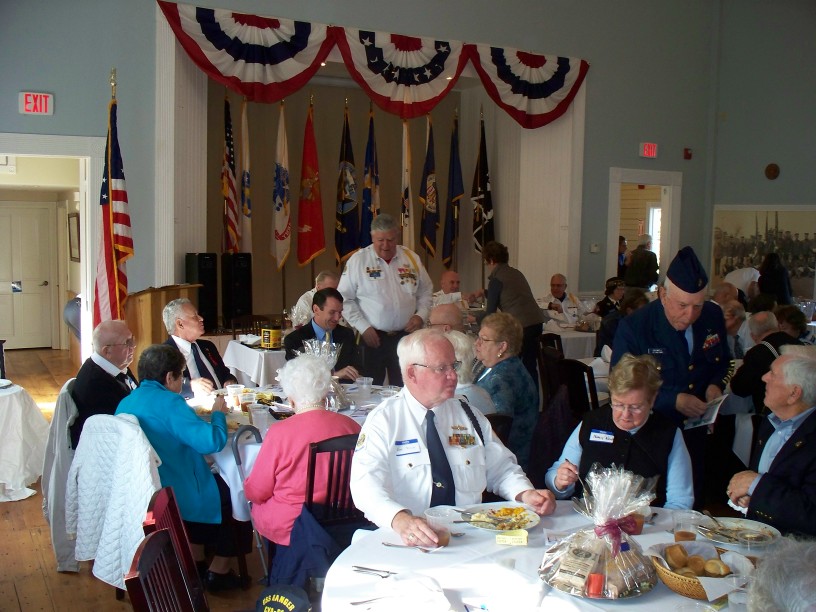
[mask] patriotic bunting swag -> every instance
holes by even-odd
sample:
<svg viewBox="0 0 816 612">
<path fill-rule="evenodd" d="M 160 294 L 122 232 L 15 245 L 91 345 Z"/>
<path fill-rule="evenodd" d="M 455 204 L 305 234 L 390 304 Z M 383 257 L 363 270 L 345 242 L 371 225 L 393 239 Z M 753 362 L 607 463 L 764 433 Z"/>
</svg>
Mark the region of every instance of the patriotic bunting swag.
<svg viewBox="0 0 816 612">
<path fill-rule="evenodd" d="M 450 157 L 448 175 L 448 192 L 443 239 L 443 264 L 448 270 L 453 265 L 459 233 L 459 213 L 460 201 L 464 195 L 464 188 L 459 154 L 458 133 L 458 119 L 455 118 L 451 138 Z"/>
<path fill-rule="evenodd" d="M 338 265 L 347 260 L 358 248 L 358 230 L 359 220 L 357 212 L 357 192 L 354 159 L 350 135 L 348 116 L 348 108 L 346 107 L 344 113 L 344 120 L 339 163 L 339 171 L 337 185 L 336 215 L 335 222 L 335 257 Z"/>
<path fill-rule="evenodd" d="M 190 57 L 208 76 L 247 97 L 250 101 L 275 102 L 303 87 L 311 78 L 336 44 L 351 76 L 379 107 L 404 119 L 418 117 L 430 112 L 453 87 L 468 61 L 472 62 L 487 92 L 494 101 L 525 128 L 538 128 L 556 119 L 566 111 L 584 80 L 589 67 L 586 61 L 574 58 L 527 53 L 519 50 L 420 37 L 414 37 L 245 14 L 219 9 L 210 9 L 157 0 L 179 42 Z"/>
<path fill-rule="evenodd" d="M 419 199 L 422 206 L 422 246 L 431 257 L 435 257 L 436 249 L 436 235 L 439 224 L 439 217 L 434 154 L 433 126 L 429 115 L 427 121 L 427 147 L 426 156 L 420 188 Z"/>
<path fill-rule="evenodd" d="M 372 219 L 379 214 L 380 204 L 380 196 L 379 175 L 376 144 L 374 134 L 374 114 L 372 109 L 369 113 L 369 131 L 365 156 L 364 179 L 364 186 L 362 196 L 361 223 L 360 232 L 360 248 L 364 248 L 371 244 L 370 230 Z"/>
<path fill-rule="evenodd" d="M 114 98 L 109 105 L 109 121 L 100 199 L 101 211 L 101 233 L 94 290 L 93 328 L 103 321 L 125 319 L 124 304 L 127 298 L 127 287 L 126 262 L 134 254 L 128 202 L 123 165 L 118 141 L 117 120 L 117 102 Z"/>
</svg>

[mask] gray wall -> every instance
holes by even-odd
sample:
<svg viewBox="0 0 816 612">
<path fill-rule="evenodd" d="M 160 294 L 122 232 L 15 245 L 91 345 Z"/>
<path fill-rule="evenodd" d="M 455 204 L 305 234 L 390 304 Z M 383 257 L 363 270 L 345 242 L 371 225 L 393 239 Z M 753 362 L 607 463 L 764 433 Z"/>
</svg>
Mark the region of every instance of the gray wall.
<svg viewBox="0 0 816 612">
<path fill-rule="evenodd" d="M 388 0 L 372 12 L 370 0 L 305 3 L 301 0 L 206 0 L 201 5 L 401 33 L 443 37 L 580 57 L 589 61 L 581 252 L 587 253 L 590 242 L 606 243 L 609 166 L 683 172 L 683 209 L 681 242 L 693 245 L 707 262 L 712 208 L 714 203 L 813 203 L 815 81 L 811 65 L 816 57 L 816 9 L 812 0 L 622 0 L 613 3 L 606 0 L 510 0 L 498 6 L 491 0 L 416 0 L 409 4 Z M 119 70 L 120 136 L 134 227 L 136 256 L 128 265 L 131 290 L 139 290 L 153 283 L 154 32 L 156 4 L 151 0 L 89 0 L 22 3 L 5 1 L 0 28 L 4 49 L 0 83 L 0 132 L 94 136 L 104 136 L 109 72 L 113 65 Z M 46 91 L 56 95 L 55 115 L 45 118 L 28 118 L 17 114 L 17 93 L 22 90 Z M 586 257 L 582 259 L 580 290 L 594 290 L 603 283 L 604 269 Z M 637 143 L 646 140 L 660 144 L 660 157 L 653 161 L 637 157 Z M 782 176 L 772 184 L 760 172 L 770 160 L 781 164 Z M 684 146 L 695 150 L 691 162 L 681 159 Z"/>
</svg>

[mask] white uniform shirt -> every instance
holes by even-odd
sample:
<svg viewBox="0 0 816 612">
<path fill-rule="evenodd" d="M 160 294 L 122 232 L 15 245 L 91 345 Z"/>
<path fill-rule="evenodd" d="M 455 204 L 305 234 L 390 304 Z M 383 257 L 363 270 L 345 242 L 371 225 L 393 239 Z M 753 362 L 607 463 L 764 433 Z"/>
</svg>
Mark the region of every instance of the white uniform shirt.
<svg viewBox="0 0 816 612">
<path fill-rule="evenodd" d="M 747 294 L 749 286 L 753 282 L 758 282 L 760 274 L 757 268 L 749 267 L 733 270 L 727 274 L 723 280 L 726 282 L 730 283 Z"/>
<path fill-rule="evenodd" d="M 453 303 L 461 307 L 462 305 L 462 297 L 461 292 L 446 293 L 440 289 L 438 292 L 433 293 L 433 306 L 435 306 Z"/>
<path fill-rule="evenodd" d="M 340 281 L 338 289 L 344 298 L 344 316 L 351 326 L 362 333 L 370 327 L 383 331 L 402 331 L 415 313 L 426 322 L 432 305 L 432 283 L 417 254 L 401 246 L 397 246 L 397 252 L 389 264 L 377 256 L 372 245 L 358 251 L 348 260 Z"/>
<path fill-rule="evenodd" d="M 551 312 L 547 314 L 551 318 L 558 320 L 564 319 L 568 323 L 575 323 L 578 317 L 590 312 L 579 298 L 571 293 L 565 293 L 563 299 L 556 298 L 551 292 L 537 301 L 542 308 L 546 311 L 550 303 L 558 302 L 562 304 L 563 313 L 563 317 L 554 316 Z"/>
<path fill-rule="evenodd" d="M 351 490 L 355 505 L 364 512 L 367 518 L 382 527 L 389 527 L 395 515 L 406 508 L 419 517 L 430 505 L 432 481 L 430 461 L 425 437 L 425 408 L 411 395 L 406 387 L 397 396 L 387 399 L 371 412 L 364 423 L 355 452 L 351 472 Z M 494 435 L 487 419 L 477 410 L 473 410 L 485 439 L 484 446 L 458 399 L 453 398 L 434 408 L 436 426 L 443 439 L 443 445 L 452 470 L 456 489 L 455 501 L 458 506 L 466 506 L 480 503 L 484 488 L 512 501 L 521 492 L 534 488 L 518 465 L 514 456 Z"/>
<path fill-rule="evenodd" d="M 309 322 L 313 316 L 312 305 L 314 296 L 317 290 L 313 288 L 301 295 L 292 311 L 290 316 L 294 327 L 298 327 L 302 326 Z"/>
</svg>

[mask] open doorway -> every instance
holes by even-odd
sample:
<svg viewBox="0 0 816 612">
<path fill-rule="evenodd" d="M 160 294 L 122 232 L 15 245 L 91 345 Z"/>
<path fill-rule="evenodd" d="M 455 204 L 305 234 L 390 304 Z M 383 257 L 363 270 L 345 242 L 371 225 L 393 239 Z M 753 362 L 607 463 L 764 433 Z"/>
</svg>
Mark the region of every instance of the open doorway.
<svg viewBox="0 0 816 612">
<path fill-rule="evenodd" d="M 606 276 L 611 277 L 617 274 L 618 236 L 623 235 L 627 237 L 631 249 L 635 247 L 638 234 L 648 233 L 652 235 L 654 248 L 661 266 L 661 272 L 665 272 L 665 267 L 679 248 L 679 232 L 681 205 L 682 173 L 678 172 L 611 168 L 610 174 L 608 220 Z M 644 192 L 642 212 L 629 214 L 624 218 L 622 208 L 622 193 L 634 190 Z"/>
</svg>

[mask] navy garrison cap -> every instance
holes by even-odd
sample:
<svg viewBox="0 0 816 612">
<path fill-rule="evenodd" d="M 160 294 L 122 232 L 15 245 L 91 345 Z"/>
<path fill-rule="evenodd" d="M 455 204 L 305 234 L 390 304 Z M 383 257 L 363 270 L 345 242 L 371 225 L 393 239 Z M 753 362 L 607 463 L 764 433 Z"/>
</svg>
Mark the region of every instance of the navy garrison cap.
<svg viewBox="0 0 816 612">
<path fill-rule="evenodd" d="M 697 293 L 703 290 L 706 286 L 708 282 L 708 277 L 700 261 L 691 247 L 687 246 L 680 250 L 670 264 L 666 275 L 673 284 L 686 293 Z"/>
</svg>

